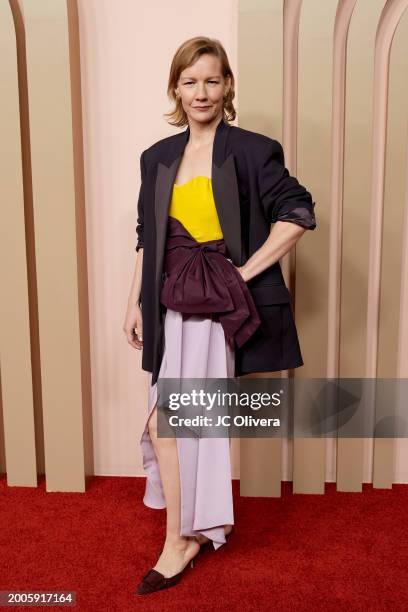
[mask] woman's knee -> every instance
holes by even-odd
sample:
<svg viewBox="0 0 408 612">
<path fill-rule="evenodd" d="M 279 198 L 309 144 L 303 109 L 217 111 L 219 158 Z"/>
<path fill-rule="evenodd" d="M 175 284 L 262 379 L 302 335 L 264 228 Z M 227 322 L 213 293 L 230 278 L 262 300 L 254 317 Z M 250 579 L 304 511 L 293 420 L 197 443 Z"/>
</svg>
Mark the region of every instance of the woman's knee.
<svg viewBox="0 0 408 612">
<path fill-rule="evenodd" d="M 149 435 L 150 435 L 152 443 L 156 451 L 164 451 L 168 449 L 176 446 L 176 439 L 173 437 L 162 437 L 158 436 L 157 415 L 157 406 L 155 406 L 149 419 L 148 426 Z"/>
<path fill-rule="evenodd" d="M 149 418 L 148 424 L 148 428 L 149 434 L 154 443 L 157 439 L 157 406 L 155 406 Z"/>
</svg>

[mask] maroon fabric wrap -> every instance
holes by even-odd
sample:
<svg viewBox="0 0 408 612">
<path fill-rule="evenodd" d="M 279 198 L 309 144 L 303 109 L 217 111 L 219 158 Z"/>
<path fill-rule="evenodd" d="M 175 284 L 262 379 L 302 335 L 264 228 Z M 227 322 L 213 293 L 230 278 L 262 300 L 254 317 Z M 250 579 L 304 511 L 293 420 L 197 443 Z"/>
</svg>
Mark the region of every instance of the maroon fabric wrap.
<svg viewBox="0 0 408 612">
<path fill-rule="evenodd" d="M 197 242 L 179 220 L 169 215 L 168 219 L 164 267 L 165 277 L 160 298 L 163 305 L 173 310 L 184 313 L 185 318 L 192 314 L 210 315 L 221 323 L 227 340 L 240 347 L 252 336 L 261 322 L 251 294 L 246 283 L 236 268 L 227 258 L 227 249 L 223 238 L 204 242 Z"/>
</svg>

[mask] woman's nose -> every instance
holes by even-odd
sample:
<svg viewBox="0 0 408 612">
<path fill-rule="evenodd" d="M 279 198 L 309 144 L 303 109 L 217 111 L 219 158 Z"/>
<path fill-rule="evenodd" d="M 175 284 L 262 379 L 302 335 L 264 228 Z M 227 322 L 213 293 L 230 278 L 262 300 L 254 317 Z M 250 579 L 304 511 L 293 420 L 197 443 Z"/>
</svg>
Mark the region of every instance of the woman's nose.
<svg viewBox="0 0 408 612">
<path fill-rule="evenodd" d="M 196 98 L 198 99 L 202 99 L 207 97 L 206 92 L 205 86 L 199 86 L 196 93 Z"/>
</svg>

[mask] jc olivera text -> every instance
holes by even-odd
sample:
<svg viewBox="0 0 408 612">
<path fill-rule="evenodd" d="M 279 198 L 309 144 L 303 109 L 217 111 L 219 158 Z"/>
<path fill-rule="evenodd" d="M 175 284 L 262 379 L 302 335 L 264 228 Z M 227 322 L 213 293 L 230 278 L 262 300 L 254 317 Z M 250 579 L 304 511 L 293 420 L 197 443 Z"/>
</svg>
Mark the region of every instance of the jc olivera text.
<svg viewBox="0 0 408 612">
<path fill-rule="evenodd" d="M 219 426 L 228 427 L 231 425 L 231 416 L 229 415 L 218 416 L 216 420 L 211 417 L 207 416 L 198 415 L 192 418 L 181 417 L 174 415 L 168 418 L 169 426 L 182 427 L 215 427 Z M 235 415 L 233 418 L 233 424 L 238 427 L 280 427 L 281 423 L 279 418 L 258 418 L 247 415 Z"/>
</svg>

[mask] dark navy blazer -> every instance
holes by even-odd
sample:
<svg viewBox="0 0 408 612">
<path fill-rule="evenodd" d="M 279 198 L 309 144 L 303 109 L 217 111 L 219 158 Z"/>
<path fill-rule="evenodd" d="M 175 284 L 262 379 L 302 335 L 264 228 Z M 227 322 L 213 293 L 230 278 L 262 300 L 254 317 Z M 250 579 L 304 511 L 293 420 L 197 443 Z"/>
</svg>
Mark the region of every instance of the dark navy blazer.
<svg viewBox="0 0 408 612">
<path fill-rule="evenodd" d="M 278 220 L 292 222 L 312 230 L 316 228 L 314 210 L 315 204 L 311 195 L 285 167 L 283 148 L 279 142 L 264 135 L 231 125 L 221 118 L 216 128 L 212 156 L 212 186 L 214 198 L 229 257 L 235 265 L 242 265 L 268 238 L 272 224 Z M 136 250 L 144 249 L 140 302 L 143 316 L 143 345 L 142 368 L 152 373 L 152 385 L 157 379 L 164 350 L 164 316 L 166 309 L 160 302 L 160 294 L 164 276 L 163 263 L 168 215 L 174 181 L 191 131 L 188 126 L 183 132 L 160 140 L 142 152 L 140 160 L 141 184 L 138 201 L 137 238 Z M 285 370 L 303 365 L 291 304 L 291 296 L 285 284 L 279 261 L 247 282 L 261 319 L 262 323 L 251 339 L 235 351 L 235 377 L 250 372 Z"/>
</svg>

